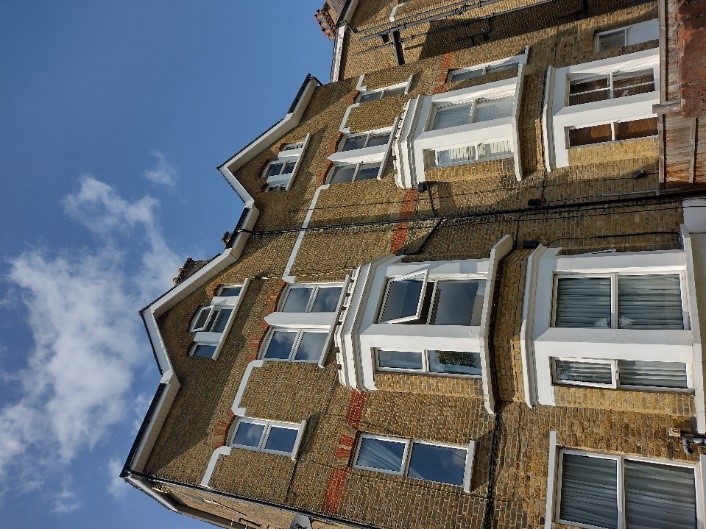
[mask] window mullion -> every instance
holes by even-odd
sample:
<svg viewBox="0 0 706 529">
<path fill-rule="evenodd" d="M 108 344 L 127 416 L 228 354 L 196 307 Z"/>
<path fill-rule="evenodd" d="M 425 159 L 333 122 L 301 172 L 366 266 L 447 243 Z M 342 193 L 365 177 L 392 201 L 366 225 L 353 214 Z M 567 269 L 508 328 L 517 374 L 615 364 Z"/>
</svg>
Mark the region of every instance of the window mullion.
<svg viewBox="0 0 706 529">
<path fill-rule="evenodd" d="M 617 497 L 619 516 L 618 525 L 618 529 L 626 529 L 625 510 L 625 501 L 624 478 L 624 458 L 619 456 L 617 463 Z"/>
<path fill-rule="evenodd" d="M 304 331 L 302 330 L 301 330 L 297 332 L 297 336 L 294 341 L 288 358 L 289 361 L 293 361 L 294 358 L 299 347 L 301 340 L 302 340 Z"/>
<path fill-rule="evenodd" d="M 271 423 L 265 423 L 265 427 L 258 446 L 258 450 L 263 451 L 270 433 Z"/>
<path fill-rule="evenodd" d="M 412 445 L 412 440 L 407 438 L 405 448 L 405 452 L 403 457 L 402 472 L 402 476 L 407 477 L 408 473 L 409 465 L 411 457 Z"/>
<path fill-rule="evenodd" d="M 618 328 L 618 312 L 619 308 L 618 291 L 618 277 L 617 273 L 611 274 L 611 328 L 615 329 Z"/>
<path fill-rule="evenodd" d="M 318 286 L 314 286 L 310 295 L 310 297 L 305 308 L 305 312 L 308 313 L 313 309 L 313 307 L 319 288 Z"/>
<path fill-rule="evenodd" d="M 614 87 L 613 82 L 614 76 L 614 72 L 611 72 L 609 75 L 609 83 L 610 95 L 610 99 L 613 99 L 614 97 Z"/>
<path fill-rule="evenodd" d="M 611 137 L 612 141 L 616 141 L 616 122 L 611 122 Z"/>
</svg>

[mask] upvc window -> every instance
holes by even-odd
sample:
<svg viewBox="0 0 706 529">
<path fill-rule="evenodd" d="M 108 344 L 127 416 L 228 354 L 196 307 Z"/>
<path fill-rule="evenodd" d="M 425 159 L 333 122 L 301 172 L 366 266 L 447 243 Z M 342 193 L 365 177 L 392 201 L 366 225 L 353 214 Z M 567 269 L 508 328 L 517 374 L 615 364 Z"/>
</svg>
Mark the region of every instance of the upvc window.
<svg viewBox="0 0 706 529">
<path fill-rule="evenodd" d="M 386 97 L 403 94 L 407 88 L 407 83 L 391 86 L 380 89 L 368 91 L 362 91 L 359 97 L 358 102 L 360 103 L 368 101 L 378 100 Z"/>
<path fill-rule="evenodd" d="M 512 142 L 508 140 L 500 140 L 496 141 L 486 141 L 471 145 L 433 151 L 433 159 L 432 166 L 437 167 L 444 167 L 467 164 L 509 157 L 513 156 L 513 149 Z"/>
<path fill-rule="evenodd" d="M 268 360 L 274 360 L 300 362 L 318 362 L 323 355 L 328 336 L 328 331 L 308 330 L 293 330 L 273 329 L 270 333 L 261 358 Z"/>
<path fill-rule="evenodd" d="M 558 483 L 559 491 L 556 505 L 555 520 L 559 523 L 582 527 L 616 529 L 648 527 L 697 528 L 696 469 L 693 465 L 655 462 L 635 459 L 623 456 L 600 455 L 563 449 L 560 453 L 560 463 Z"/>
<path fill-rule="evenodd" d="M 345 136 L 339 150 L 343 152 L 353 150 L 377 146 L 387 145 L 390 138 L 391 132 L 389 129 L 384 131 L 374 131 L 355 134 L 349 134 Z"/>
<path fill-rule="evenodd" d="M 341 285 L 337 284 L 333 285 L 294 285 L 290 287 L 286 295 L 281 311 L 286 312 L 306 313 L 315 312 L 335 312 L 343 289 Z"/>
<path fill-rule="evenodd" d="M 459 486 L 463 486 L 468 491 L 472 453 L 468 448 L 458 446 L 433 443 L 410 439 L 361 434 L 359 438 L 353 464 L 355 468 Z"/>
<path fill-rule="evenodd" d="M 555 384 L 574 385 L 613 388 L 626 388 L 668 390 L 683 390 L 689 387 L 686 363 L 676 362 L 645 361 L 637 360 L 605 360 L 563 359 L 555 358 L 553 362 L 553 379 Z"/>
<path fill-rule="evenodd" d="M 227 330 L 238 304 L 243 287 L 242 285 L 225 285 L 220 287 L 209 305 L 200 308 L 192 319 L 189 330 L 195 333 L 194 342 L 190 351 L 191 356 L 210 358 L 214 357 L 224 334 Z"/>
<path fill-rule="evenodd" d="M 377 367 L 378 371 L 423 373 L 435 375 L 467 376 L 478 377 L 482 376 L 480 353 L 474 352 L 432 350 L 418 351 L 402 351 L 378 350 L 376 356 Z"/>
<path fill-rule="evenodd" d="M 478 98 L 473 100 L 460 103 L 446 104 L 435 104 L 433 114 L 430 130 L 436 130 L 460 126 L 497 119 L 511 117 L 514 105 L 514 98 L 510 96 L 494 98 Z"/>
<path fill-rule="evenodd" d="M 613 122 L 585 127 L 577 127 L 568 129 L 568 147 L 574 147 L 592 144 L 633 139 L 656 136 L 658 132 L 657 124 L 659 120 L 655 117 L 635 120 Z"/>
<path fill-rule="evenodd" d="M 265 420 L 245 418 L 239 418 L 229 446 L 262 452 L 293 456 L 300 433 L 301 424 L 278 422 Z"/>
<path fill-rule="evenodd" d="M 555 306 L 553 322 L 554 327 L 631 329 L 689 329 L 688 313 L 684 306 L 681 289 L 681 274 L 657 274 L 631 275 L 614 273 L 609 275 L 583 276 L 557 276 L 555 287 Z"/>
<path fill-rule="evenodd" d="M 284 190 L 288 189 L 298 168 L 299 162 L 308 140 L 308 135 L 305 140 L 299 142 L 286 144 L 280 149 L 277 159 L 270 161 L 264 170 L 262 175 L 266 182 L 267 190 Z"/>
<path fill-rule="evenodd" d="M 617 71 L 606 74 L 573 75 L 570 79 L 568 105 L 576 105 L 616 98 L 624 97 L 653 92 L 655 88 L 655 76 L 652 68 L 629 72 Z"/>
<path fill-rule="evenodd" d="M 475 326 L 479 325 L 485 291 L 485 280 L 427 280 L 427 272 L 425 271 L 389 279 L 387 283 L 382 305 L 378 319 L 379 323 L 404 323 L 438 325 L 464 325 Z"/>
<path fill-rule="evenodd" d="M 595 39 L 595 48 L 596 52 L 618 49 L 628 46 L 640 43 L 659 39 L 659 24 L 657 19 L 647 21 L 624 27 L 597 33 Z"/>
<path fill-rule="evenodd" d="M 513 56 L 483 64 L 450 70 L 448 77 L 448 82 L 455 82 L 480 77 L 484 75 L 503 71 L 516 70 L 520 64 L 525 64 L 526 62 L 529 49 L 526 47 L 523 53 Z"/>
<path fill-rule="evenodd" d="M 339 183 L 373 179 L 377 179 L 381 169 L 381 162 L 375 163 L 366 163 L 342 164 L 334 166 L 329 177 L 329 184 L 335 184 Z"/>
</svg>

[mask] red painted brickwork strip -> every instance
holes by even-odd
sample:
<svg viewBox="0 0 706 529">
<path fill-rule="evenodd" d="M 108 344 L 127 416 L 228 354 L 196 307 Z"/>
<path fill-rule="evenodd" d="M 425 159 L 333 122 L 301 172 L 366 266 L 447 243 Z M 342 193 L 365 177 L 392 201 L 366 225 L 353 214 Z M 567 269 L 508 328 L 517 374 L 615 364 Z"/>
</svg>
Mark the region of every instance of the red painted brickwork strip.
<svg viewBox="0 0 706 529">
<path fill-rule="evenodd" d="M 347 476 L 347 472 L 345 468 L 337 468 L 332 471 L 329 477 L 326 489 L 326 494 L 324 500 L 323 511 L 329 514 L 337 514 L 339 508 L 343 497 L 343 493 Z"/>
<path fill-rule="evenodd" d="M 339 437 L 339 445 L 351 448 L 353 447 L 355 442 L 355 438 L 351 436 L 344 434 L 340 434 Z"/>
<path fill-rule="evenodd" d="M 396 226 L 392 239 L 390 251 L 393 253 L 397 253 L 404 245 L 409 231 L 409 223 L 403 222 Z M 405 194 L 400 212 L 401 219 L 407 219 L 412 216 L 416 202 L 418 194 L 417 190 L 408 190 Z"/>
<path fill-rule="evenodd" d="M 434 94 L 439 93 L 443 91 L 445 86 L 449 68 L 450 68 L 453 58 L 453 52 L 449 52 L 444 54 L 439 62 L 439 70 L 437 74 L 433 91 Z"/>
<path fill-rule="evenodd" d="M 346 420 L 349 425 L 355 429 L 359 427 L 361 422 L 367 398 L 367 394 L 354 390 L 351 394 L 346 413 Z"/>
</svg>

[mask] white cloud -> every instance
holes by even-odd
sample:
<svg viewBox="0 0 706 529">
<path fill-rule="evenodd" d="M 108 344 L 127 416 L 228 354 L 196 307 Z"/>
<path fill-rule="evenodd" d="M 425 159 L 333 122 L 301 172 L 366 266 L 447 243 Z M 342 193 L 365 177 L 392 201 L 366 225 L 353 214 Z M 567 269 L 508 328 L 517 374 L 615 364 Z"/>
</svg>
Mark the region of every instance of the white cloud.
<svg viewBox="0 0 706 529">
<path fill-rule="evenodd" d="M 132 403 L 132 409 L 133 415 L 132 428 L 133 434 L 137 434 L 148 409 L 151 399 L 150 395 L 146 393 L 139 393 L 134 399 Z"/>
<path fill-rule="evenodd" d="M 151 358 L 137 312 L 140 307 L 168 288 L 180 261 L 169 248 L 156 221 L 157 201 L 148 196 L 132 201 L 126 200 L 112 187 L 91 177 L 83 177 L 78 193 L 64 198 L 65 211 L 99 236 L 98 248 L 51 253 L 35 250 L 26 252 L 11 260 L 9 279 L 20 290 L 34 344 L 27 354 L 27 368 L 6 375 L 16 381 L 20 391 L 14 401 L 0 404 L 0 491 L 12 481 L 7 479 L 25 467 L 54 469 L 63 467 L 108 437 L 110 427 L 132 418 L 138 405 L 130 395 L 134 374 L 139 365 Z M 67 481 L 52 498 L 53 512 L 65 514 L 79 508 L 80 502 Z"/>
<path fill-rule="evenodd" d="M 172 188 L 175 184 L 177 176 L 177 172 L 174 166 L 168 162 L 166 155 L 159 151 L 152 151 L 152 155 L 156 158 L 157 163 L 155 167 L 145 172 L 144 175 L 146 179 L 154 183 L 164 185 Z"/>
<path fill-rule="evenodd" d="M 111 458 L 108 463 L 107 468 L 109 483 L 107 489 L 110 494 L 117 499 L 122 499 L 127 491 L 128 490 L 128 486 L 124 480 L 120 477 L 120 473 L 122 470 L 122 463 L 117 458 Z"/>
</svg>

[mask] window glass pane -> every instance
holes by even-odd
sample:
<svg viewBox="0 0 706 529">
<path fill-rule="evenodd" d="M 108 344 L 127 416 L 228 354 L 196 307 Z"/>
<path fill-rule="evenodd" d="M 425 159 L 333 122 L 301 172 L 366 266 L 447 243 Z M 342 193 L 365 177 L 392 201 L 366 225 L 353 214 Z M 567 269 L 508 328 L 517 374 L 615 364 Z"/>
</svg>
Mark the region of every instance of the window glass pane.
<svg viewBox="0 0 706 529">
<path fill-rule="evenodd" d="M 285 165 L 281 162 L 272 162 L 274 163 L 270 163 L 267 169 L 266 174 L 265 176 L 268 177 L 276 175 L 279 175 L 282 171 L 283 165 Z"/>
<path fill-rule="evenodd" d="M 479 69 L 467 70 L 462 70 L 456 71 L 451 73 L 450 81 L 455 82 L 474 78 L 482 76 L 484 73 L 484 68 L 477 68 Z"/>
<path fill-rule="evenodd" d="M 555 327 L 585 327 L 609 328 L 611 324 L 611 278 L 558 278 Z"/>
<path fill-rule="evenodd" d="M 620 384 L 626 386 L 639 386 L 673 388 L 688 388 L 687 381 L 686 364 L 677 362 L 630 361 L 620 360 L 618 364 L 619 376 Z"/>
<path fill-rule="evenodd" d="M 621 48 L 625 46 L 625 29 L 603 34 L 598 36 L 598 45 L 599 51 L 604 51 L 608 50 Z"/>
<path fill-rule="evenodd" d="M 574 382 L 612 385 L 613 381 L 612 369 L 610 364 L 606 363 L 583 362 L 559 360 L 555 360 L 555 372 L 556 382 L 563 382 L 570 383 Z"/>
<path fill-rule="evenodd" d="M 197 344 L 193 350 L 192 356 L 198 357 L 209 358 L 213 358 L 216 349 L 216 345 Z"/>
<path fill-rule="evenodd" d="M 264 449 L 288 454 L 292 453 L 297 436 L 298 430 L 290 428 L 286 428 L 272 425 L 267 440 L 265 444 Z"/>
<path fill-rule="evenodd" d="M 475 161 L 475 146 L 464 146 L 435 152 L 435 161 L 437 166 L 448 166 L 469 163 Z"/>
<path fill-rule="evenodd" d="M 393 88 L 387 89 L 385 89 L 384 93 L 384 97 L 386 97 L 403 94 L 406 88 L 405 86 L 402 86 Z"/>
<path fill-rule="evenodd" d="M 295 361 L 318 362 L 322 355 L 324 346 L 327 338 L 327 334 L 322 332 L 304 332 L 296 353 L 294 357 Z"/>
<path fill-rule="evenodd" d="M 227 323 L 232 313 L 232 309 L 219 309 L 214 319 L 210 329 L 210 332 L 220 333 L 224 332 Z"/>
<path fill-rule="evenodd" d="M 493 99 L 480 99 L 476 101 L 476 106 L 473 119 L 473 122 L 480 122 L 509 117 L 512 115 L 512 111 L 514 98 L 511 96 Z"/>
<path fill-rule="evenodd" d="M 419 276 L 402 280 L 389 280 L 384 304 L 379 321 L 383 322 L 405 318 L 411 318 L 416 317 L 423 285 L 423 277 Z"/>
<path fill-rule="evenodd" d="M 282 173 L 285 174 L 290 174 L 293 172 L 296 165 L 296 161 L 289 161 L 285 163 Z"/>
<path fill-rule="evenodd" d="M 617 483 L 617 464 L 616 460 L 570 454 L 563 454 L 560 512 L 560 518 L 565 521 L 585 524 L 612 529 L 618 529 Z"/>
<path fill-rule="evenodd" d="M 450 105 L 438 107 L 436 109 L 431 129 L 435 130 L 457 126 L 464 125 L 471 123 L 471 114 L 472 106 L 471 102 L 466 104 Z"/>
<path fill-rule="evenodd" d="M 236 432 L 232 442 L 233 445 L 252 447 L 257 448 L 259 445 L 265 428 L 265 424 L 259 424 L 243 421 L 239 421 Z"/>
<path fill-rule="evenodd" d="M 478 146 L 478 160 L 497 158 L 508 156 L 513 154 L 511 141 L 505 140 L 483 143 Z"/>
<path fill-rule="evenodd" d="M 625 479 L 625 496 L 626 526 L 631 529 L 648 529 L 659 528 L 680 529 L 697 528 L 696 520 L 695 476 L 693 468 L 664 465 L 626 460 L 624 465 Z"/>
<path fill-rule="evenodd" d="M 376 100 L 381 99 L 383 95 L 381 90 L 377 92 L 369 92 L 361 94 L 360 99 L 359 97 L 359 102 L 362 102 Z"/>
<path fill-rule="evenodd" d="M 611 123 L 599 125 L 589 127 L 573 128 L 568 130 L 569 138 L 569 146 L 574 147 L 598 143 L 613 141 Z"/>
<path fill-rule="evenodd" d="M 191 327 L 195 331 L 202 330 L 205 326 L 211 313 L 211 306 L 207 307 L 203 307 L 199 309 L 199 311 L 195 317 Z"/>
<path fill-rule="evenodd" d="M 377 178 L 380 168 L 380 163 L 376 164 L 362 164 L 359 168 L 357 173 L 354 180 L 362 180 L 373 179 Z"/>
<path fill-rule="evenodd" d="M 655 88 L 654 77 L 654 71 L 650 69 L 635 72 L 619 73 L 613 74 L 613 97 L 617 98 L 652 92 Z"/>
<path fill-rule="evenodd" d="M 630 121 L 620 122 L 616 122 L 616 140 L 625 140 L 629 139 L 656 136 L 658 132 L 657 128 L 658 124 L 658 119 L 655 117 Z"/>
<path fill-rule="evenodd" d="M 569 105 L 574 105 L 605 100 L 610 98 L 610 83 L 608 75 L 601 75 L 599 76 L 592 76 L 576 79 L 570 81 L 569 94 Z"/>
<path fill-rule="evenodd" d="M 482 310 L 485 288 L 485 281 L 479 280 L 471 281 L 438 281 L 436 285 L 434 303 L 432 309 L 430 323 L 434 325 L 480 325 L 480 319 Z"/>
<path fill-rule="evenodd" d="M 619 276 L 618 281 L 619 296 L 618 301 L 619 327 L 631 329 L 683 329 L 684 327 L 679 274 L 668 275 Z"/>
<path fill-rule="evenodd" d="M 395 351 L 384 351 L 380 350 L 378 353 L 378 365 L 380 368 L 414 370 L 423 370 L 423 352 Z"/>
<path fill-rule="evenodd" d="M 344 165 L 340 166 L 336 166 L 331 177 L 330 182 L 332 184 L 352 181 L 356 169 L 355 165 Z"/>
<path fill-rule="evenodd" d="M 282 310 L 284 312 L 305 312 L 310 298 L 313 291 L 313 287 L 293 287 L 290 288 Z"/>
<path fill-rule="evenodd" d="M 238 286 L 234 286 L 230 287 L 226 286 L 228 287 L 221 287 L 221 288 L 218 295 L 224 297 L 232 297 L 239 296 L 241 291 L 242 287 Z"/>
<path fill-rule="evenodd" d="M 263 358 L 274 359 L 288 359 L 292 349 L 297 333 L 293 332 L 279 331 L 274 331 L 272 335 L 266 351 Z"/>
<path fill-rule="evenodd" d="M 491 65 L 486 68 L 486 73 L 496 73 L 501 71 L 512 70 L 518 68 L 518 63 L 513 61 L 512 62 L 502 63 L 504 64 Z"/>
<path fill-rule="evenodd" d="M 388 143 L 390 136 L 390 132 L 380 133 L 371 134 L 368 141 L 367 145 L 368 147 L 375 146 L 384 145 Z"/>
<path fill-rule="evenodd" d="M 342 287 L 319 287 L 312 307 L 311 312 L 335 312 L 342 292 Z"/>
<path fill-rule="evenodd" d="M 465 462 L 467 453 L 466 449 L 438 446 L 414 441 L 409 465 L 408 476 L 415 478 L 461 486 L 464 478 Z"/>
<path fill-rule="evenodd" d="M 350 136 L 346 138 L 343 144 L 342 151 L 346 151 L 358 149 L 365 147 L 365 135 L 359 135 L 357 136 Z"/>
<path fill-rule="evenodd" d="M 482 374 L 480 357 L 480 353 L 470 352 L 442 351 L 431 350 L 427 352 L 428 356 L 429 371 L 433 373 L 440 373 L 464 375 L 474 375 L 479 376 Z"/>
<path fill-rule="evenodd" d="M 389 471 L 401 473 L 403 457 L 406 445 L 406 441 L 395 441 L 379 439 L 368 437 L 361 437 L 359 443 L 359 448 L 355 463 L 356 466 L 368 468 L 368 469 Z"/>
</svg>

